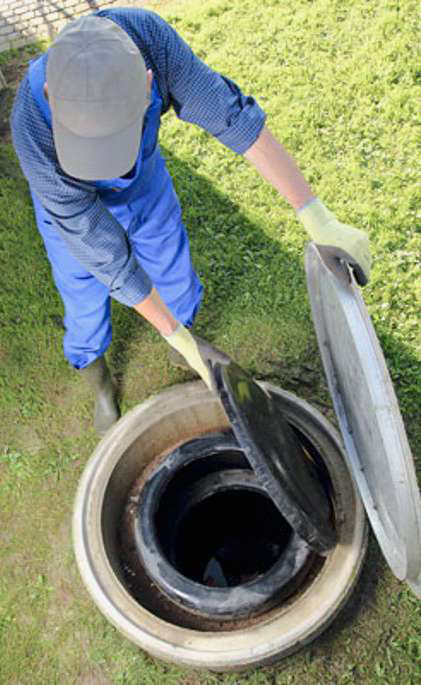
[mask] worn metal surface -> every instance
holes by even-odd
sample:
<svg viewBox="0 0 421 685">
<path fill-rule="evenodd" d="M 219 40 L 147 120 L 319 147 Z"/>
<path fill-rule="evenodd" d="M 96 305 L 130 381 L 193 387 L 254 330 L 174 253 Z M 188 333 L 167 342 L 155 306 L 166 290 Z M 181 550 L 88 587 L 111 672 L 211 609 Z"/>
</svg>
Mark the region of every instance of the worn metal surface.
<svg viewBox="0 0 421 685">
<path fill-rule="evenodd" d="M 387 561 L 398 579 L 407 580 L 415 592 L 419 593 L 419 576 L 421 569 L 421 509 L 414 465 L 398 404 L 384 358 L 372 324 L 359 290 L 355 285 L 347 266 L 335 275 L 324 264 L 315 245 L 310 244 L 306 253 L 307 282 L 317 336 L 330 391 L 345 444 L 347 460 L 357 484 L 373 529 Z"/>
</svg>

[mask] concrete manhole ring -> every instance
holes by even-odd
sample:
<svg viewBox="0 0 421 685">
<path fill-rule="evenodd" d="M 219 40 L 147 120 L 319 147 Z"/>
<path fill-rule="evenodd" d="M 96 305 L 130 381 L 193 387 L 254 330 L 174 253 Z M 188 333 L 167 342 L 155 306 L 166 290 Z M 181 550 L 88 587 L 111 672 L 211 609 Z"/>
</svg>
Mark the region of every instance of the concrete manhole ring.
<svg viewBox="0 0 421 685">
<path fill-rule="evenodd" d="M 218 671 L 240 670 L 274 662 L 314 640 L 324 631 L 347 601 L 357 580 L 365 554 L 367 539 L 367 526 L 362 506 L 344 461 L 338 434 L 320 413 L 301 399 L 267 383 L 263 384 L 277 399 L 291 424 L 297 428 L 321 454 L 332 483 L 338 543 L 303 591 L 297 593 L 285 603 L 262 614 L 249 624 L 218 631 L 207 629 L 206 625 L 187 628 L 142 605 L 142 597 L 133 598 L 122 564 L 117 533 L 129 491 L 140 474 L 159 455 L 167 453 L 177 445 L 207 433 L 227 430 L 229 424 L 219 400 L 200 381 L 172 387 L 129 411 L 100 442 L 86 466 L 76 496 L 73 523 L 74 549 L 83 581 L 99 609 L 116 628 L 132 642 L 157 657 L 181 665 Z"/>
</svg>

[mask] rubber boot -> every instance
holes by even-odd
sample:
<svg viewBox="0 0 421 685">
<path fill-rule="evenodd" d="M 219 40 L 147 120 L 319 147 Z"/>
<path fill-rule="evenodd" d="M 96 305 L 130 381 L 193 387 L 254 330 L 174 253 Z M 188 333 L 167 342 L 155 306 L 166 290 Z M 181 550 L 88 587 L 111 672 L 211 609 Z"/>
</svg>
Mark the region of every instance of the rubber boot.
<svg viewBox="0 0 421 685">
<path fill-rule="evenodd" d="M 115 388 L 108 368 L 104 357 L 99 357 L 88 366 L 78 370 L 80 375 L 84 377 L 89 386 L 93 391 L 95 395 L 95 404 L 93 425 L 99 436 L 103 436 L 107 431 L 120 417 L 120 412 L 117 401 Z"/>
</svg>

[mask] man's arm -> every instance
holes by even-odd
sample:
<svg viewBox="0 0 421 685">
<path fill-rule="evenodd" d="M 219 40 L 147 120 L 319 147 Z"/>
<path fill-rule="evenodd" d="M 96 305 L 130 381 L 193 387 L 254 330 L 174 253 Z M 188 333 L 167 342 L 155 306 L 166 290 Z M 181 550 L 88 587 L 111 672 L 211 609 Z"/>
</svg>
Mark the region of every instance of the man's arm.
<svg viewBox="0 0 421 685">
<path fill-rule="evenodd" d="M 327 264 L 334 268 L 338 259 L 343 259 L 353 268 L 357 282 L 364 286 L 368 281 L 371 263 L 369 240 L 364 232 L 341 223 L 336 218 L 313 193 L 294 160 L 265 126 L 254 143 L 243 155 L 258 171 L 289 203 L 297 211 L 297 215 L 311 238 L 317 245 Z"/>
<path fill-rule="evenodd" d="M 244 156 L 275 189 L 283 196 L 296 211 L 314 199 L 314 195 L 295 161 L 284 148 L 275 138 L 266 126 L 265 126 L 254 144 L 245 152 Z"/>
<path fill-rule="evenodd" d="M 153 288 L 149 295 L 140 302 L 134 305 L 134 309 L 165 337 L 169 336 L 175 331 L 178 322 L 173 316 L 168 308 L 159 295 L 156 289 Z"/>
</svg>

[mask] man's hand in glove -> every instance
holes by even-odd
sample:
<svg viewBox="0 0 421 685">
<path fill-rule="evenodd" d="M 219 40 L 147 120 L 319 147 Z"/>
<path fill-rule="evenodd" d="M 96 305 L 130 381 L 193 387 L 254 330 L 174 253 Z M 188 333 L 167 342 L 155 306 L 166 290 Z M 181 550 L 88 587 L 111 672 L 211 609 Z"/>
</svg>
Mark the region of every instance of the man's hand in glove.
<svg viewBox="0 0 421 685">
<path fill-rule="evenodd" d="M 358 284 L 362 286 L 368 282 L 371 262 L 369 242 L 367 235 L 359 230 L 341 223 L 336 218 L 323 204 L 317 197 L 297 213 L 297 214 L 311 238 L 321 249 L 321 254 L 328 258 L 336 258 L 345 260 L 353 269 Z"/>
<path fill-rule="evenodd" d="M 354 270 L 357 281 L 361 285 L 365 285 L 369 279 L 370 263 L 369 240 L 363 232 L 340 223 L 335 217 L 314 195 L 293 158 L 275 138 L 265 125 L 256 140 L 244 154 L 245 158 L 254 165 L 259 172 L 291 205 L 297 212 L 299 218 L 302 222 L 313 241 L 319 246 L 321 253 L 328 262 L 337 264 L 337 259 L 344 259 Z"/>
<path fill-rule="evenodd" d="M 174 332 L 167 336 L 163 336 L 168 343 L 184 357 L 189 366 L 199 374 L 210 390 L 214 389 L 210 369 L 213 362 L 219 362 L 225 364 L 229 364 L 230 358 L 222 352 L 218 350 L 208 343 L 194 335 L 179 322 Z"/>
</svg>

